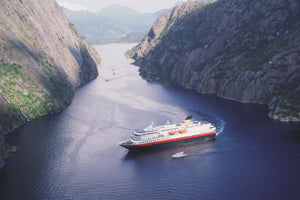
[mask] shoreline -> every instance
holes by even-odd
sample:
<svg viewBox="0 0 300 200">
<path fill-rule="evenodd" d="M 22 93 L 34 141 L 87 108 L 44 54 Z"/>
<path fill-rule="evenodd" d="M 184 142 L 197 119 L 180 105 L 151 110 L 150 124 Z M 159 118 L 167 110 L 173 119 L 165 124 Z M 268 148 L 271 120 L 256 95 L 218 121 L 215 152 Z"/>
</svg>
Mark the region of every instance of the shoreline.
<svg viewBox="0 0 300 200">
<path fill-rule="evenodd" d="M 89 81 L 80 85 L 74 89 L 72 99 L 71 97 L 70 103 L 64 106 L 60 109 L 54 112 L 48 113 L 44 115 L 34 118 L 30 118 L 29 122 L 28 120 L 27 122 L 26 120 L 21 123 L 17 124 L 11 129 L 5 131 L 5 130 L 0 123 L 0 171 L 5 165 L 5 160 L 9 155 L 11 153 L 16 153 L 17 151 L 17 147 L 7 143 L 5 139 L 5 136 L 9 134 L 22 126 L 27 124 L 28 123 L 32 122 L 32 120 L 38 119 L 46 116 L 53 115 L 57 114 L 68 108 L 71 104 L 74 98 L 76 90 L 83 86 L 88 84 L 94 80 L 100 75 L 98 73 L 98 75 Z"/>
<path fill-rule="evenodd" d="M 219 95 L 218 95 L 215 93 L 203 93 L 199 92 L 196 88 L 189 88 L 176 84 L 166 84 L 162 83 L 157 80 L 154 80 L 148 79 L 140 74 L 140 75 L 143 79 L 148 81 L 154 83 L 165 86 L 172 87 L 176 87 L 181 88 L 192 91 L 198 94 L 208 95 L 212 95 L 223 99 L 230 100 L 238 102 L 245 104 L 245 103 L 258 104 L 263 105 L 268 107 L 268 111 L 269 111 L 267 115 L 270 118 L 274 120 L 278 120 L 281 122 L 286 122 L 299 123 L 300 121 L 300 117 L 296 118 L 297 117 L 286 116 L 288 117 L 282 117 L 281 115 L 277 115 L 274 113 L 276 109 L 271 109 L 269 103 L 264 103 L 256 101 L 242 101 L 231 97 L 227 97 Z M 137 65 L 138 64 L 133 63 L 138 67 L 141 67 Z"/>
</svg>

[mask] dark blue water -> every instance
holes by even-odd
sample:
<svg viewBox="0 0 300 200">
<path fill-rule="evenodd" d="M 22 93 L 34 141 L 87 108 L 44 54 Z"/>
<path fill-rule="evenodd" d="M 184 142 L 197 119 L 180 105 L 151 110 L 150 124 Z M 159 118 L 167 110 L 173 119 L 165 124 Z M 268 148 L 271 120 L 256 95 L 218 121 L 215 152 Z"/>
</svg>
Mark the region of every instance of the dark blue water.
<svg viewBox="0 0 300 200">
<path fill-rule="evenodd" d="M 20 128 L 8 136 L 7 140 L 18 147 L 18 153 L 10 155 L 4 168 L 0 170 L 0 199 L 129 199 L 300 199 L 300 125 L 295 123 L 284 123 L 267 118 L 267 107 L 254 104 L 244 104 L 211 96 L 197 94 L 191 91 L 158 85 L 142 80 L 138 75 L 138 68 L 130 64 L 131 60 L 127 60 L 123 55 L 124 51 L 130 48 L 132 44 L 114 44 L 110 45 L 96 46 L 103 59 L 98 78 L 84 87 L 79 88 L 71 105 L 59 114 L 36 120 Z M 116 144 L 121 141 L 127 139 L 133 129 L 139 129 L 149 125 L 152 120 L 157 124 L 163 124 L 168 120 L 180 123 L 189 114 L 193 115 L 195 120 L 207 120 L 216 124 L 218 134 L 216 140 L 204 143 L 195 142 L 182 146 L 145 153 L 131 154 Z M 186 151 L 189 155 L 181 159 L 172 159 L 171 155 L 180 151 Z"/>
</svg>

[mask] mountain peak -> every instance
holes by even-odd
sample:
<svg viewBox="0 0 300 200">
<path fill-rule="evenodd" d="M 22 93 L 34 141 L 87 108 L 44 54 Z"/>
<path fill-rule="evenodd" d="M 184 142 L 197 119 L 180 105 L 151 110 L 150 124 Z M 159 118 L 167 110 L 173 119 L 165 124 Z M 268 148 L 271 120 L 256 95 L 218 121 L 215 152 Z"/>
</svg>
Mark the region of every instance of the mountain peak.
<svg viewBox="0 0 300 200">
<path fill-rule="evenodd" d="M 117 15 L 117 14 L 121 15 L 125 15 L 125 16 L 129 14 L 132 15 L 134 12 L 134 14 L 138 14 L 140 13 L 136 10 L 132 8 L 127 7 L 127 6 L 117 4 L 114 4 L 110 5 L 102 9 L 97 13 L 99 14 L 106 15 L 110 15 L 114 14 Z"/>
</svg>

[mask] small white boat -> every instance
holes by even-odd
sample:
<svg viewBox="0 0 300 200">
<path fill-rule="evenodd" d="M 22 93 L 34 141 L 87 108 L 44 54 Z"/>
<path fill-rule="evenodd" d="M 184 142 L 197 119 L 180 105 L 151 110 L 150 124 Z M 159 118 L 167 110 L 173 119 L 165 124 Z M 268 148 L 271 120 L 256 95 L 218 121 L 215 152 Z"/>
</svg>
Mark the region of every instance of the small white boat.
<svg viewBox="0 0 300 200">
<path fill-rule="evenodd" d="M 178 158 L 185 157 L 187 154 L 184 153 L 184 151 L 180 152 L 179 152 L 172 155 L 171 157 L 175 159 Z"/>
</svg>

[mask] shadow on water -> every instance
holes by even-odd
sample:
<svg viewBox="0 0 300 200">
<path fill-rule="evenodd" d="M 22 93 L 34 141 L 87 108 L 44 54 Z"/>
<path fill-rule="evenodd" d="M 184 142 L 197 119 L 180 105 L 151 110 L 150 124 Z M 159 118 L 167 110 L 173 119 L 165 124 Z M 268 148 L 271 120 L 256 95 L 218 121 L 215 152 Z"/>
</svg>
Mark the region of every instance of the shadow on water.
<svg viewBox="0 0 300 200">
<path fill-rule="evenodd" d="M 128 151 L 124 158 L 123 159 L 124 161 L 135 160 L 142 158 L 157 157 L 155 156 L 162 157 L 160 156 L 167 157 L 172 157 L 170 156 L 178 152 L 182 152 L 183 151 L 189 155 L 192 155 L 196 150 L 210 148 L 214 148 L 216 142 L 216 138 L 214 138 L 207 141 L 205 140 L 198 140 L 186 142 L 176 143 L 178 144 L 157 148 L 152 148 L 147 150 L 137 151 Z"/>
</svg>

